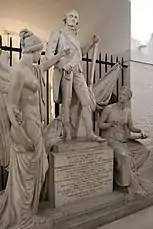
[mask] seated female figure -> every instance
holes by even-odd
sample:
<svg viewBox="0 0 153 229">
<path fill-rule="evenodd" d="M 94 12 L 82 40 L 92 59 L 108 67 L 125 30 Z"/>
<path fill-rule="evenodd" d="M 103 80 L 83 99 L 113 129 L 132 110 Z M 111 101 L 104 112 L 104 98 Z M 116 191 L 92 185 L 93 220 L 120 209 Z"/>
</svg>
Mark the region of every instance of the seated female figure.
<svg viewBox="0 0 153 229">
<path fill-rule="evenodd" d="M 143 134 L 141 130 L 134 127 L 131 115 L 131 110 L 127 107 L 127 103 L 131 99 L 132 95 L 130 88 L 124 86 L 121 91 L 118 102 L 114 104 L 109 105 L 104 109 L 98 122 L 99 127 L 102 131 L 102 135 L 107 139 L 109 145 L 114 149 L 115 165 L 115 181 L 118 186 L 126 188 L 128 192 L 136 193 L 144 196 L 145 192 L 140 185 L 138 181 L 136 173 L 137 169 L 141 167 L 148 157 L 150 153 L 142 143 L 135 140 L 138 139 L 144 139 L 148 137 Z M 131 132 L 138 133 L 135 135 L 131 135 Z"/>
</svg>

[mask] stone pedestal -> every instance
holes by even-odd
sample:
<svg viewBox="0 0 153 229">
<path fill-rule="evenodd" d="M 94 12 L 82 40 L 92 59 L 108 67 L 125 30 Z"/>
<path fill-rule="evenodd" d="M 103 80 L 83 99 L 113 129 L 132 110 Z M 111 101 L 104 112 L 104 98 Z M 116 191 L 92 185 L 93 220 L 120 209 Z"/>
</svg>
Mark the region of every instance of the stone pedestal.
<svg viewBox="0 0 153 229">
<path fill-rule="evenodd" d="M 129 194 L 122 192 L 114 191 L 107 194 L 92 197 L 94 198 L 80 198 L 80 200 L 64 206 L 55 209 L 51 208 L 51 202 L 41 202 L 38 214 L 39 214 L 48 218 L 53 222 L 53 228 L 60 229 L 94 229 L 104 225 L 112 222 L 135 212 L 143 209 L 153 205 L 153 175 L 152 177 L 153 171 L 153 147 L 150 147 L 151 153 L 149 160 L 147 160 L 143 168 L 139 169 L 139 178 L 141 178 L 141 183 L 142 187 L 146 190 L 148 194 L 145 198 L 138 195 L 133 194 Z M 39 228 L 28 228 L 31 229 L 52 229 L 51 225 L 47 227 L 46 223 L 42 223 Z M 53 166 L 53 162 L 54 155 L 50 155 L 50 160 Z M 92 150 L 95 146 L 95 142 L 92 146 Z M 106 149 L 104 145 L 102 148 Z M 53 181 L 51 178 L 49 182 Z M 50 197 L 54 197 L 51 194 Z"/>
<path fill-rule="evenodd" d="M 49 198 L 54 207 L 60 207 L 77 201 L 86 198 L 93 197 L 105 194 L 111 193 L 113 190 L 113 150 L 104 143 L 88 142 L 76 140 L 69 142 L 60 142 L 58 146 L 58 152 L 53 152 L 50 156 L 50 165 L 49 194 Z"/>
</svg>

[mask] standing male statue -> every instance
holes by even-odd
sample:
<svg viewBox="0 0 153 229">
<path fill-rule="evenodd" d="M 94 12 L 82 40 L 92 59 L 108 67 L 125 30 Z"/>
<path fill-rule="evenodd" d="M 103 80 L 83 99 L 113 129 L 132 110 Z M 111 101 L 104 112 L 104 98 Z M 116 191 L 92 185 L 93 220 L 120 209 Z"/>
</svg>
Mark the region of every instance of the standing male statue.
<svg viewBox="0 0 153 229">
<path fill-rule="evenodd" d="M 46 58 L 48 59 L 52 57 L 56 53 L 65 48 L 70 48 L 70 54 L 64 57 L 54 66 L 53 85 L 53 96 L 54 102 L 62 102 L 62 118 L 64 130 L 64 137 L 67 141 L 71 139 L 70 116 L 70 110 L 72 98 L 72 92 L 75 92 L 82 107 L 82 115 L 86 131 L 86 136 L 88 140 L 93 141 L 101 142 L 105 141 L 105 140 L 97 136 L 93 133 L 92 126 L 92 122 L 90 104 L 90 98 L 88 89 L 83 73 L 82 66 L 82 56 L 89 52 L 89 51 L 94 45 L 94 44 L 98 42 L 98 37 L 94 36 L 89 44 L 82 48 L 78 40 L 77 33 L 77 29 L 79 21 L 79 16 L 76 10 L 70 10 L 65 16 L 63 20 L 65 24 L 64 28 L 55 31 L 51 34 L 48 45 L 46 51 Z"/>
</svg>

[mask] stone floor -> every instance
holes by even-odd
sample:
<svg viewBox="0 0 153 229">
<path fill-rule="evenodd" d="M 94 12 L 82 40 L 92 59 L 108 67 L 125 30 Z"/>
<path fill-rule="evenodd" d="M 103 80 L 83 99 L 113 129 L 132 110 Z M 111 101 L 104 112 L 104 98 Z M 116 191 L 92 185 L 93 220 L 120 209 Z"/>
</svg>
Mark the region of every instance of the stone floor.
<svg viewBox="0 0 153 229">
<path fill-rule="evenodd" d="M 142 210 L 134 214 L 129 216 L 116 221 L 112 223 L 106 225 L 102 227 L 96 228 L 99 229 L 132 229 L 152 229 L 153 227 L 153 207 L 151 207 L 144 210 Z"/>
</svg>

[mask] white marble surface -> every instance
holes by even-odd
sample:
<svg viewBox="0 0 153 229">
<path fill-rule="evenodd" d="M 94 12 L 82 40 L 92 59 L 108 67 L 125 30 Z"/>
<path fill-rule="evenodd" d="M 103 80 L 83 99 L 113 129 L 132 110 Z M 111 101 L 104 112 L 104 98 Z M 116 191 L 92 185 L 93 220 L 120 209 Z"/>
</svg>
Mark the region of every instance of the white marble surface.
<svg viewBox="0 0 153 229">
<path fill-rule="evenodd" d="M 55 207 L 63 206 L 69 203 L 71 203 L 84 198 L 89 197 L 98 196 L 107 193 L 111 193 L 113 189 L 113 150 L 107 146 L 103 146 L 102 147 L 100 143 L 97 147 L 94 147 L 89 150 L 90 144 L 92 148 L 93 143 L 88 143 L 88 145 L 83 142 L 80 146 L 76 143 L 73 144 L 73 151 L 71 150 L 72 144 L 68 146 L 63 146 L 63 152 L 55 153 L 54 156 L 54 168 L 55 190 Z"/>
</svg>

